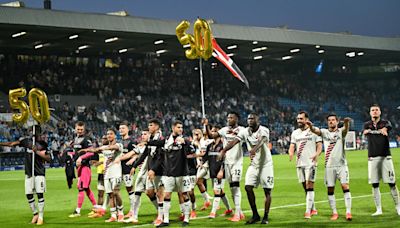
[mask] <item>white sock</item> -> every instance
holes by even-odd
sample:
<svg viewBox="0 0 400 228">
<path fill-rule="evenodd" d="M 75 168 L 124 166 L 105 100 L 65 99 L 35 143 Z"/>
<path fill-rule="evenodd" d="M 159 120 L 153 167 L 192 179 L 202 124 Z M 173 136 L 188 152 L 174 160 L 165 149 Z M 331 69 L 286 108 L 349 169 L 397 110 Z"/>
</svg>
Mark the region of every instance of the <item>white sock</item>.
<svg viewBox="0 0 400 228">
<path fill-rule="evenodd" d="M 202 193 L 201 192 L 202 198 L 203 196 L 204 201 L 210 201 L 210 196 L 209 195 L 206 191 Z"/>
<path fill-rule="evenodd" d="M 29 206 L 31 209 L 33 214 L 37 214 L 38 213 L 35 203 L 35 198 L 31 198 L 33 199 L 28 200 Z"/>
<path fill-rule="evenodd" d="M 135 203 L 135 196 L 134 191 L 130 191 L 132 192 L 129 192 L 130 209 L 131 212 L 133 212 Z"/>
<path fill-rule="evenodd" d="M 345 204 L 346 208 L 346 213 L 351 213 L 351 209 L 352 203 L 351 193 L 349 192 L 345 192 L 344 195 Z"/>
<path fill-rule="evenodd" d="M 392 187 L 390 188 L 392 197 L 394 201 L 396 207 L 399 207 L 400 206 L 399 203 L 399 196 L 397 186 Z"/>
<path fill-rule="evenodd" d="M 112 217 L 117 218 L 117 210 L 114 206 L 113 208 L 110 208 L 110 212 Z"/>
<path fill-rule="evenodd" d="M 124 214 L 123 210 L 124 208 L 122 204 L 121 206 L 117 206 L 117 208 L 118 214 L 122 214 L 123 215 Z"/>
<path fill-rule="evenodd" d="M 164 203 L 160 202 L 162 203 L 158 203 L 158 219 L 162 219 L 163 217 L 164 212 L 165 208 L 165 200 Z M 169 203 L 171 202 L 169 201 L 168 201 Z"/>
<path fill-rule="evenodd" d="M 310 213 L 312 208 L 314 204 L 314 191 L 307 191 L 306 202 L 306 213 Z"/>
<path fill-rule="evenodd" d="M 211 213 L 216 213 L 218 207 L 220 203 L 221 198 L 220 195 L 215 195 L 214 197 L 212 209 Z"/>
<path fill-rule="evenodd" d="M 164 201 L 163 206 L 163 216 L 164 214 L 163 222 L 165 223 L 169 223 L 169 211 L 171 206 L 171 202 L 169 201 Z"/>
<path fill-rule="evenodd" d="M 196 207 L 196 202 L 191 202 L 191 208 L 194 212 L 196 210 L 197 206 Z"/>
<path fill-rule="evenodd" d="M 38 199 L 38 206 L 39 214 L 39 218 L 43 220 L 44 211 L 45 201 L 44 203 L 44 198 L 40 198 L 42 199 Z"/>
<path fill-rule="evenodd" d="M 136 195 L 135 193 L 134 198 L 134 202 L 133 213 L 134 219 L 138 220 L 136 219 L 138 219 L 138 214 L 141 202 L 141 197 L 140 195 Z"/>
<path fill-rule="evenodd" d="M 183 209 L 184 215 L 184 222 L 189 222 L 190 212 L 190 205 L 191 203 L 189 199 L 188 201 L 183 203 L 184 205 L 184 211 Z"/>
<path fill-rule="evenodd" d="M 102 208 L 105 210 L 107 209 L 107 206 L 109 202 L 109 198 L 108 193 L 105 197 L 104 201 L 103 202 Z"/>
<path fill-rule="evenodd" d="M 381 211 L 380 212 L 382 211 L 381 200 L 381 195 L 379 187 L 375 188 L 373 188 L 373 192 L 374 200 L 377 211 Z"/>
<path fill-rule="evenodd" d="M 335 195 L 328 195 L 329 204 L 331 208 L 333 213 L 337 213 L 336 204 Z"/>
<path fill-rule="evenodd" d="M 76 208 L 75 211 L 79 214 L 80 214 L 81 208 Z"/>
<path fill-rule="evenodd" d="M 179 205 L 180 207 L 180 211 L 182 215 L 184 212 L 184 203 L 180 203 Z"/>
<path fill-rule="evenodd" d="M 231 208 L 229 201 L 226 196 L 225 193 L 224 193 L 221 198 L 227 210 L 230 210 Z"/>
<path fill-rule="evenodd" d="M 232 187 L 231 189 L 234 203 L 235 205 L 235 214 L 238 216 L 240 216 L 241 212 L 241 194 L 240 187 Z"/>
</svg>

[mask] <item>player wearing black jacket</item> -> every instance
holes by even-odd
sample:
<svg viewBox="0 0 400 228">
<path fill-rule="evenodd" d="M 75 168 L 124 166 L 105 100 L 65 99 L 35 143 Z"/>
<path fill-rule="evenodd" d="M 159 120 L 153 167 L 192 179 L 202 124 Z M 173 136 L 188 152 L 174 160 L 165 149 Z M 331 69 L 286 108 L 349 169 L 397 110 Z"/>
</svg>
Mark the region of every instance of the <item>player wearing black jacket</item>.
<svg viewBox="0 0 400 228">
<path fill-rule="evenodd" d="M 130 208 L 129 213 L 124 216 L 126 218 L 133 216 L 134 200 L 133 180 L 133 176 L 130 173 L 132 167 L 129 165 L 127 165 L 127 160 L 121 160 L 122 172 L 122 178 L 126 188 L 126 190 L 129 196 L 130 204 Z M 123 121 L 119 126 L 119 132 L 122 138 L 120 142 L 123 146 L 123 154 L 126 154 L 132 151 L 136 146 L 135 144 L 129 135 L 129 124 L 127 121 Z"/>
<path fill-rule="evenodd" d="M 45 169 L 44 163 L 50 161 L 50 156 L 47 149 L 47 144 L 41 137 L 41 131 L 39 126 L 35 126 L 35 146 L 33 146 L 33 141 L 32 137 L 21 138 L 20 140 L 13 142 L 6 142 L 0 143 L 0 146 L 20 146 L 26 148 L 25 157 L 25 192 L 28 202 L 33 214 L 33 217 L 31 221 L 32 224 L 42 225 L 43 223 L 44 208 L 45 204 L 43 195 L 46 190 Z M 33 153 L 35 157 L 34 166 L 34 174 L 32 177 L 32 165 Z M 38 208 L 36 207 L 35 200 L 33 193 L 36 193 L 38 198 Z"/>
<path fill-rule="evenodd" d="M 171 205 L 171 196 L 172 192 L 176 192 L 181 193 L 184 201 L 182 206 L 184 214 L 184 220 L 182 226 L 186 226 L 189 224 L 190 204 L 188 193 L 190 190 L 190 181 L 188 175 L 188 162 L 187 155 L 190 150 L 190 143 L 185 140 L 182 135 L 183 131 L 183 123 L 179 121 L 175 121 L 172 126 L 172 134 L 164 140 L 164 171 L 162 179 L 165 188 L 164 205 L 164 216 L 163 223 L 157 227 L 169 226 L 169 212 Z"/>
<path fill-rule="evenodd" d="M 146 165 L 148 170 L 148 177 L 146 183 L 146 193 L 150 199 L 154 204 L 158 203 L 158 214 L 157 218 L 153 223 L 157 225 L 161 224 L 163 220 L 163 202 L 164 198 L 163 193 L 163 184 L 161 180 L 163 173 L 163 143 L 162 145 L 163 138 L 161 132 L 160 123 L 157 119 L 153 119 L 149 121 L 148 128 L 150 134 L 150 138 L 148 142 L 144 151 L 133 164 L 133 168 L 137 167 L 144 162 L 147 157 L 147 161 Z"/>
<path fill-rule="evenodd" d="M 214 197 L 212 209 L 208 217 L 212 219 L 216 217 L 216 212 L 219 206 L 221 199 L 226 207 L 226 212 L 225 210 L 224 215 L 229 215 L 233 212 L 231 208 L 228 200 L 223 189 L 224 189 L 225 179 L 223 161 L 218 159 L 219 152 L 223 149 L 223 145 L 221 137 L 217 137 L 211 144 L 207 146 L 206 152 L 203 157 L 203 163 L 208 162 L 210 173 L 210 177 L 213 183 L 214 191 Z M 222 128 L 218 126 L 215 126 L 210 129 L 212 133 L 218 132 Z"/>
<path fill-rule="evenodd" d="M 365 123 L 363 133 L 368 139 L 368 174 L 369 184 L 372 184 L 374 199 L 376 207 L 376 212 L 371 216 L 377 216 L 382 214 L 381 197 L 379 186 L 380 179 L 383 179 L 383 183 L 388 183 L 390 187 L 392 198 L 393 198 L 398 215 L 400 215 L 400 207 L 398 190 L 395 181 L 396 181 L 393 163 L 389 147 L 389 133 L 392 127 L 390 122 L 380 118 L 381 112 L 379 105 L 375 104 L 370 107 L 370 112 L 371 120 Z"/>
</svg>

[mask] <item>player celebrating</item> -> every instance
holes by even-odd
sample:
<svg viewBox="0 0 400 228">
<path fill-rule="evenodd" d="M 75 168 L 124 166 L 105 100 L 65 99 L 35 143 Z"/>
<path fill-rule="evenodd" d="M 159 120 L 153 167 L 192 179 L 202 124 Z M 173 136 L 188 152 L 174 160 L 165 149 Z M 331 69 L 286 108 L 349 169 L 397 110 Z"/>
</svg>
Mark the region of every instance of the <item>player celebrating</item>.
<svg viewBox="0 0 400 228">
<path fill-rule="evenodd" d="M 105 189 L 104 184 L 104 164 L 105 162 L 103 153 L 98 153 L 98 159 L 97 161 L 93 161 L 93 165 L 97 167 L 98 179 L 97 185 L 98 195 L 98 202 L 97 200 L 98 205 L 103 205 L 99 208 L 91 212 L 88 217 L 92 218 L 96 218 L 103 217 L 105 214 L 107 207 L 109 199 L 108 200 L 108 195 L 106 196 L 106 200 L 104 200 L 104 193 Z M 103 134 L 101 141 L 101 145 L 108 145 L 107 136 Z"/>
<path fill-rule="evenodd" d="M 314 184 L 316 177 L 317 167 L 317 163 L 310 158 L 316 154 L 320 154 L 322 150 L 322 138 L 312 133 L 306 123 L 309 119 L 308 113 L 304 111 L 298 112 L 297 119 L 298 129 L 292 132 L 291 137 L 291 143 L 289 149 L 289 153 L 290 161 L 293 159 L 294 153 L 296 149 L 297 155 L 297 162 L 296 164 L 298 177 L 300 184 L 301 182 L 306 193 L 306 209 L 304 217 L 306 219 L 310 219 L 312 215 L 317 215 L 317 210 L 315 209 L 314 200 L 315 195 L 314 192 Z"/>
<path fill-rule="evenodd" d="M 131 217 L 133 213 L 134 204 L 134 200 L 133 179 L 132 175 L 130 174 L 131 168 L 130 166 L 126 164 L 128 160 L 121 160 L 122 170 L 122 178 L 129 196 L 130 204 L 130 209 L 129 213 L 125 215 L 125 218 Z M 124 155 L 125 154 L 133 150 L 135 146 L 134 142 L 132 141 L 130 136 L 129 135 L 129 125 L 127 121 L 123 121 L 119 126 L 119 132 L 122 138 L 121 142 L 124 148 L 123 151 Z"/>
<path fill-rule="evenodd" d="M 104 222 L 116 222 L 114 221 L 123 222 L 123 216 L 124 218 L 122 200 L 120 194 L 120 187 L 122 180 L 122 168 L 120 160 L 117 159 L 122 156 L 123 150 L 123 145 L 116 142 L 116 133 L 114 129 L 107 129 L 107 138 L 108 144 L 97 148 L 84 149 L 80 151 L 87 152 L 97 153 L 102 152 L 105 159 L 105 163 L 104 182 L 105 192 L 109 195 L 110 205 L 111 218 Z M 118 217 L 116 216 L 118 211 Z"/>
<path fill-rule="evenodd" d="M 225 176 L 227 181 L 229 182 L 233 200 L 235 205 L 235 213 L 232 218 L 229 218 L 230 221 L 237 222 L 244 219 L 245 217 L 241 210 L 241 199 L 240 182 L 242 173 L 243 165 L 243 153 L 241 143 L 238 143 L 227 152 L 224 161 Z M 244 129 L 243 127 L 238 125 L 239 119 L 239 114 L 235 112 L 229 112 L 227 119 L 228 126 L 224 127 L 217 132 L 216 133 L 212 133 L 208 124 L 208 120 L 204 118 L 203 123 L 206 127 L 207 133 L 209 137 L 214 139 L 222 136 L 224 147 L 230 142 L 237 139 L 237 135 L 239 131 Z"/>
<path fill-rule="evenodd" d="M 383 179 L 383 183 L 388 183 L 390 187 L 392 198 L 393 198 L 398 215 L 400 215 L 400 211 L 399 196 L 395 181 L 395 173 L 389 145 L 389 132 L 392 128 L 391 124 L 389 121 L 381 119 L 381 114 L 380 105 L 375 104 L 370 107 L 370 112 L 371 120 L 365 123 L 363 134 L 367 136 L 368 140 L 368 174 L 369 184 L 372 184 L 374 199 L 376 207 L 376 212 L 371 216 L 377 216 L 382 214 L 381 195 L 379 188 L 379 183 L 380 179 Z"/>
<path fill-rule="evenodd" d="M 191 203 L 191 210 L 190 219 L 194 219 L 197 217 L 196 212 L 196 200 L 195 196 L 194 191 L 197 181 L 196 174 L 197 174 L 198 160 L 196 152 L 197 152 L 198 145 L 197 143 L 201 140 L 197 139 L 202 135 L 200 135 L 201 131 L 200 129 L 193 129 L 192 134 L 193 140 L 190 148 L 190 154 L 187 155 L 188 171 L 187 175 L 189 176 L 190 184 L 190 190 L 189 195 Z M 183 200 L 181 196 L 180 199 L 181 203 L 183 203 Z M 184 207 L 181 207 L 181 211 L 183 212 Z M 181 216 L 182 220 L 185 216 Z"/>
<path fill-rule="evenodd" d="M 254 224 L 261 220 L 257 210 L 254 191 L 253 188 L 261 184 L 264 190 L 265 198 L 264 216 L 260 224 L 269 224 L 268 217 L 271 200 L 271 192 L 274 186 L 274 182 L 273 163 L 271 153 L 268 146 L 269 138 L 269 129 L 260 125 L 258 114 L 250 113 L 247 120 L 249 126 L 245 129 L 240 131 L 234 140 L 230 142 L 227 146 L 222 149 L 221 153 L 221 157 L 225 156 L 225 153 L 229 153 L 229 150 L 235 145 L 242 141 L 245 141 L 249 150 L 251 162 L 247 170 L 245 180 L 245 187 L 249 203 L 251 207 L 253 215 L 252 218 L 247 221 L 246 224 Z"/>
<path fill-rule="evenodd" d="M 135 223 L 133 224 L 139 223 L 138 218 L 139 209 L 141 201 L 140 197 L 142 193 L 146 190 L 146 185 L 148 174 L 148 151 L 145 143 L 149 142 L 150 137 L 150 133 L 148 129 L 143 129 L 141 137 L 141 141 L 134 150 L 124 155 L 120 159 L 130 159 L 126 164 L 132 164 L 131 175 L 135 174 L 134 173 L 136 168 L 140 166 L 140 170 L 136 178 L 135 184 L 134 203 L 133 213 L 131 217 L 123 222 L 130 223 Z M 154 205 L 157 211 L 158 205 L 155 199 Z M 139 151 L 139 156 L 136 160 L 135 154 Z"/>
<path fill-rule="evenodd" d="M 161 180 L 163 173 L 163 162 L 162 151 L 164 145 L 161 143 L 157 144 L 157 142 L 164 140 L 161 133 L 160 122 L 156 119 L 149 120 L 148 129 L 150 136 L 147 143 L 145 139 L 142 143 L 147 144 L 143 152 L 133 165 L 133 168 L 135 168 L 144 162 L 147 157 L 147 161 L 144 167 L 148 169 L 147 175 L 146 184 L 145 182 L 146 193 L 155 207 L 159 209 L 158 210 L 157 217 L 153 224 L 158 225 L 163 222 L 163 211 L 164 213 L 163 204 L 163 184 Z M 132 222 L 136 222 L 134 219 Z M 156 145 L 149 145 L 154 144 Z"/>
<path fill-rule="evenodd" d="M 80 163 L 76 162 L 77 167 L 78 179 L 78 196 L 77 207 L 73 213 L 68 217 L 72 218 L 81 216 L 80 212 L 82 207 L 85 196 L 85 192 L 89 198 L 95 210 L 98 207 L 93 193 L 90 188 L 91 178 L 90 159 L 90 155 L 94 155 L 91 153 L 87 155 L 81 155 L 85 157 L 80 159 Z M 75 152 L 75 156 L 79 161 L 79 151 L 83 149 L 91 148 L 92 144 L 91 140 L 85 134 L 85 125 L 83 121 L 78 121 L 75 125 L 75 130 L 76 136 L 74 140 L 71 144 Z"/>
<path fill-rule="evenodd" d="M 193 137 L 192 146 L 194 147 L 196 156 L 197 166 L 197 171 L 195 175 L 195 179 L 196 179 L 195 183 L 198 187 L 204 202 L 203 207 L 202 205 L 201 210 L 206 210 L 211 204 L 210 200 L 211 198 L 207 192 L 206 190 L 206 186 L 207 180 L 209 177 L 209 170 L 208 163 L 202 161 L 202 157 L 201 154 L 206 150 L 206 146 L 207 142 L 204 137 L 201 129 L 194 129 L 193 132 Z M 189 173 L 190 171 L 190 162 L 189 164 Z M 192 206 L 193 208 L 193 203 Z"/>
<path fill-rule="evenodd" d="M 14 142 L 4 142 L 0 143 L 0 146 L 20 146 L 26 148 L 25 159 L 24 163 L 25 175 L 25 192 L 28 202 L 33 214 L 33 217 L 31 221 L 32 224 L 43 225 L 44 221 L 44 209 L 45 203 L 44 198 L 44 194 L 46 190 L 45 169 L 44 163 L 50 161 L 50 156 L 47 150 L 47 143 L 40 138 L 41 131 L 40 126 L 35 126 L 35 146 L 33 146 L 33 142 L 32 138 L 26 137 Z M 32 162 L 33 156 L 35 156 L 34 167 L 34 178 L 32 175 Z M 38 198 L 38 203 L 37 208 L 35 202 L 34 194 L 35 192 Z"/>
<path fill-rule="evenodd" d="M 165 189 L 164 204 L 164 214 L 163 223 L 157 226 L 160 227 L 169 226 L 169 213 L 171 205 L 171 196 L 172 192 L 180 192 L 184 200 L 183 206 L 184 218 L 182 226 L 186 226 L 189 224 L 190 204 L 188 193 L 190 190 L 190 181 L 187 175 L 188 171 L 187 156 L 190 150 L 190 144 L 186 142 L 182 135 L 183 131 L 183 123 L 180 121 L 175 121 L 172 126 L 172 133 L 167 139 L 159 141 L 164 143 L 164 173 L 162 180 Z M 149 142 L 148 146 L 156 143 Z"/>
<path fill-rule="evenodd" d="M 345 146 L 345 138 L 349 129 L 350 118 L 344 118 L 344 127 L 338 129 L 338 118 L 336 114 L 327 115 L 328 129 L 319 129 L 314 127 L 310 121 L 306 121 L 308 126 L 312 132 L 319 136 L 322 136 L 325 150 L 325 183 L 328 189 L 328 198 L 332 213 L 331 220 L 338 220 L 338 213 L 336 207 L 336 202 L 334 194 L 334 190 L 337 178 L 340 181 L 344 195 L 346 210 L 346 219 L 350 221 L 352 220 L 351 209 L 351 196 L 349 188 L 349 172 L 345 155 L 344 144 Z M 321 152 L 317 153 L 311 157 L 315 161 L 317 160 Z"/>
<path fill-rule="evenodd" d="M 232 210 L 229 203 L 228 199 L 227 199 L 224 191 L 225 177 L 224 172 L 223 161 L 218 160 L 217 158 L 220 152 L 223 148 L 223 145 L 221 137 L 217 137 L 217 138 L 213 140 L 211 144 L 208 145 L 203 158 L 203 163 L 208 163 L 210 172 L 210 177 L 213 183 L 214 197 L 212 209 L 208 217 L 212 219 L 216 218 L 216 213 L 220 203 L 221 198 L 227 210 L 224 212 L 224 216 L 232 214 Z M 214 133 L 218 132 L 221 128 L 219 126 L 215 126 L 211 128 L 211 132 Z"/>
</svg>

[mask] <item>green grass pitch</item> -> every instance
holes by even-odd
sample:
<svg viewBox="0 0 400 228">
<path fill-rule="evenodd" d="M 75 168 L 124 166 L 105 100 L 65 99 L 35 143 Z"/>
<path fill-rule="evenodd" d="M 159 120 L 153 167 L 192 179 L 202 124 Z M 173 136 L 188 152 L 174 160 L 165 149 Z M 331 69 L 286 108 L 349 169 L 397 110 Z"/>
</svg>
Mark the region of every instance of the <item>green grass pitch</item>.
<svg viewBox="0 0 400 228">
<path fill-rule="evenodd" d="M 390 194 L 388 185 L 381 184 L 383 215 L 378 217 L 370 217 L 375 209 L 370 187 L 367 182 L 367 151 L 347 151 L 350 174 L 350 189 L 353 197 L 352 206 L 353 221 L 346 221 L 343 194 L 338 183 L 335 190 L 339 219 L 333 222 L 329 220 L 331 213 L 327 200 L 326 190 L 323 180 L 324 175 L 323 156 L 320 158 L 315 187 L 316 195 L 316 204 L 319 214 L 308 221 L 303 219 L 305 207 L 305 194 L 297 179 L 294 161 L 290 162 L 287 155 L 273 155 L 275 176 L 275 187 L 272 194 L 272 201 L 269 226 L 276 227 L 301 227 L 305 226 L 320 227 L 340 227 L 344 226 L 367 227 L 400 227 L 400 219 L 395 210 L 393 201 Z M 110 224 L 104 223 L 104 218 L 92 219 L 86 217 L 91 207 L 88 199 L 86 197 L 82 210 L 82 216 L 77 218 L 67 218 L 76 206 L 77 192 L 76 188 L 68 189 L 65 178 L 64 169 L 48 169 L 46 174 L 47 184 L 47 191 L 45 195 L 45 227 L 102 227 L 106 226 L 121 227 L 132 227 L 132 225 L 116 223 Z M 0 221 L 1 227 L 33 227 L 29 222 L 32 216 L 24 193 L 24 171 L 10 171 L 8 172 L 0 172 Z M 244 222 L 235 223 L 227 221 L 225 217 L 219 216 L 213 220 L 206 218 L 210 210 L 205 211 L 198 211 L 198 219 L 190 221 L 190 226 L 205 227 L 221 227 L 226 226 L 235 227 L 244 226 Z M 139 219 L 140 223 L 138 227 L 151 227 L 151 222 L 155 216 L 155 210 L 146 196 L 142 194 L 142 205 L 140 209 Z M 177 221 L 179 209 L 176 196 L 173 197 L 170 218 L 172 227 L 182 225 Z M 244 180 L 242 180 L 242 207 L 247 217 L 251 216 L 250 209 L 244 189 Z M 394 165 L 399 176 L 400 173 L 400 149 L 392 149 Z M 263 213 L 263 193 L 261 189 L 256 189 L 257 203 L 261 216 Z M 126 213 L 129 207 L 127 194 L 123 186 L 122 193 Z M 97 174 L 93 172 L 93 181 L 91 187 L 97 195 L 96 185 Z M 203 201 L 196 187 L 196 196 L 198 208 L 202 205 Z M 231 201 L 229 189 L 226 183 L 225 188 L 228 196 Z M 245 171 L 249 162 L 249 158 L 245 157 Z M 223 213 L 223 205 L 221 201 L 221 209 L 218 213 Z"/>
</svg>

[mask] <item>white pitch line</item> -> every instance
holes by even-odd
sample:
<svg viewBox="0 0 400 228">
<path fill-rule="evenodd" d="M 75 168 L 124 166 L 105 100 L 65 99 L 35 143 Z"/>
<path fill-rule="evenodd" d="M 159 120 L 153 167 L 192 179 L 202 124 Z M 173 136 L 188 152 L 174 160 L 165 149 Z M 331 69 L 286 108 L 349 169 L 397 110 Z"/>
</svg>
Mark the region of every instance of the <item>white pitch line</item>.
<svg viewBox="0 0 400 228">
<path fill-rule="evenodd" d="M 301 203 L 297 204 L 293 204 L 271 207 L 270 210 L 276 209 L 287 208 L 293 207 L 304 206 L 307 204 L 305 203 Z M 146 227 L 144 226 L 153 226 L 153 224 L 142 224 L 141 225 L 127 226 L 124 228 Z M 367 194 L 369 195 L 353 196 L 352 195 L 352 199 L 366 198 L 372 196 L 372 194 Z M 198 217 L 195 219 L 190 219 L 193 220 L 208 219 L 208 216 L 200 216 L 202 217 Z M 323 201 L 319 201 L 313 202 L 316 204 L 330 202 L 327 200 L 321 200 Z M 341 201 L 345 199 L 343 198 L 338 198 L 340 199 L 336 199 L 336 201 Z M 245 210 L 247 211 L 243 211 L 243 213 L 248 213 L 252 211 L 250 210 Z M 381 193 L 381 195 L 388 194 L 390 193 L 388 192 L 384 192 L 386 193 Z M 262 209 L 258 209 L 258 211 L 260 211 L 264 210 L 263 207 Z M 217 217 L 223 217 L 225 216 L 221 215 Z"/>
</svg>

